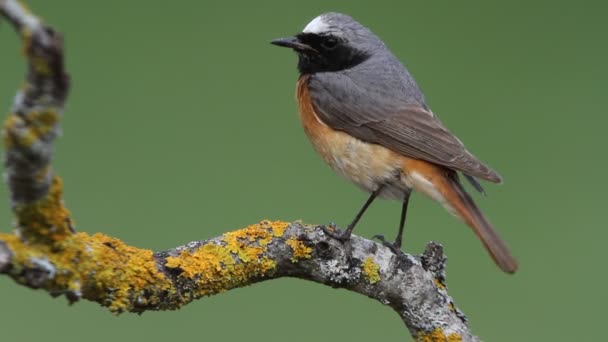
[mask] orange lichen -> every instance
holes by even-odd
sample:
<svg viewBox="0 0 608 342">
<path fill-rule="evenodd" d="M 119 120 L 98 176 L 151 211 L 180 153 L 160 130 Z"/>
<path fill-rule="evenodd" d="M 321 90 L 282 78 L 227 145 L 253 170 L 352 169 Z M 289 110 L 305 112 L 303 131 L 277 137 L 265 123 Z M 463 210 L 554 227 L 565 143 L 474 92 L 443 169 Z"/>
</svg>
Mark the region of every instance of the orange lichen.
<svg viewBox="0 0 608 342">
<path fill-rule="evenodd" d="M 56 176 L 52 181 L 48 194 L 40 200 L 24 204 L 17 204 L 14 209 L 17 216 L 18 224 L 20 232 L 25 239 L 30 242 L 43 242 L 48 240 L 57 241 L 62 239 L 71 234 L 70 227 L 70 214 L 67 208 L 63 205 L 62 194 L 62 180 Z"/>
<path fill-rule="evenodd" d="M 286 242 L 291 248 L 293 252 L 292 254 L 291 261 L 295 263 L 300 259 L 311 259 L 312 248 L 308 246 L 303 242 L 294 237 L 290 237 Z"/>
<path fill-rule="evenodd" d="M 367 257 L 363 263 L 362 266 L 362 272 L 363 276 L 367 279 L 370 284 L 374 284 L 381 280 L 379 272 L 380 266 L 375 263 L 371 257 Z"/>
<path fill-rule="evenodd" d="M 418 334 L 417 339 L 415 339 L 419 342 L 461 342 L 462 338 L 459 334 L 453 333 L 446 335 L 442 328 L 437 328 L 431 332 L 426 332 Z"/>
</svg>

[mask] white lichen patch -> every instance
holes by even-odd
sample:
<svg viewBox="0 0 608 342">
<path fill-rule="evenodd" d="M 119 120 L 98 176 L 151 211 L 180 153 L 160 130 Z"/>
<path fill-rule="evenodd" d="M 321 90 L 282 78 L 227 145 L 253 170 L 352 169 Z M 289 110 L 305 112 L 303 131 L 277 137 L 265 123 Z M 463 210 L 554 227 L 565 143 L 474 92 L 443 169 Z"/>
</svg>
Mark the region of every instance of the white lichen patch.
<svg viewBox="0 0 608 342">
<path fill-rule="evenodd" d="M 321 263 L 321 273 L 329 275 L 329 279 L 333 282 L 339 283 L 356 278 L 360 277 L 360 269 L 354 268 L 349 270 L 348 266 L 344 264 L 340 264 L 338 260 L 329 260 L 326 262 Z"/>
</svg>

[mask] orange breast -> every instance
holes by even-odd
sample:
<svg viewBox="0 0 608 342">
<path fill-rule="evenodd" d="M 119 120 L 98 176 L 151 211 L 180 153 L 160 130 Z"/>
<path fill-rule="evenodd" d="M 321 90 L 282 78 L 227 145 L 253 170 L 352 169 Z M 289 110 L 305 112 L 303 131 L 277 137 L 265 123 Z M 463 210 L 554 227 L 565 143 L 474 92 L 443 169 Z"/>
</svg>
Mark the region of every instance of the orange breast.
<svg viewBox="0 0 608 342">
<path fill-rule="evenodd" d="M 334 171 L 352 181 L 366 191 L 373 191 L 381 184 L 387 183 L 391 184 L 399 179 L 400 170 L 403 164 L 403 157 L 392 151 L 380 145 L 368 143 L 353 137 L 344 132 L 336 130 L 323 123 L 315 113 L 308 89 L 308 76 L 302 76 L 298 81 L 296 94 L 298 102 L 300 118 L 306 133 L 314 148 Z M 393 189 L 389 186 L 383 197 L 397 197 L 402 198 L 403 191 L 406 187 L 405 184 L 395 184 Z"/>
</svg>

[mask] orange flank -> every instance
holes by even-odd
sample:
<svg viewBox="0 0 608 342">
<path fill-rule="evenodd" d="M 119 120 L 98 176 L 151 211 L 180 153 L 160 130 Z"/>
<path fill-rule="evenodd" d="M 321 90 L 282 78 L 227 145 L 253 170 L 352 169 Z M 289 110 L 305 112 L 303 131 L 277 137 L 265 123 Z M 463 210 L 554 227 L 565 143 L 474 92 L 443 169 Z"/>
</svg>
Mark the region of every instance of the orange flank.
<svg viewBox="0 0 608 342">
<path fill-rule="evenodd" d="M 307 86 L 308 76 L 303 76 L 298 80 L 297 94 L 300 116 L 305 132 L 316 151 L 331 168 L 342 176 L 350 180 L 365 191 L 372 192 L 381 184 L 385 183 L 394 178 L 402 164 L 403 157 L 391 150 L 383 146 L 365 142 L 346 133 L 332 128 L 324 123 L 315 113 Z M 392 199 L 402 199 L 403 188 L 397 184 L 388 184 L 380 196 Z"/>
</svg>

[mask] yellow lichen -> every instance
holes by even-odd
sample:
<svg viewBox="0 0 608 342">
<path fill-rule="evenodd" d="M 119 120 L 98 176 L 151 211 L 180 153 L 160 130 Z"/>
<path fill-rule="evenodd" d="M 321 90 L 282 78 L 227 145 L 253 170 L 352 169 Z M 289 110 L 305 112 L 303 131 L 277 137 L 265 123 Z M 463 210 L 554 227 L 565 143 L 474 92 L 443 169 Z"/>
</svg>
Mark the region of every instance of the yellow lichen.
<svg viewBox="0 0 608 342">
<path fill-rule="evenodd" d="M 25 119 L 27 123 L 28 133 L 34 136 L 36 140 L 37 140 L 45 136 L 51 131 L 55 128 L 55 124 L 59 121 L 59 116 L 58 112 L 54 109 L 50 109 L 46 109 L 41 111 L 37 111 L 33 110 L 25 114 Z"/>
<path fill-rule="evenodd" d="M 444 290 L 446 289 L 445 286 L 439 279 L 435 278 L 434 277 L 434 282 L 436 286 L 440 289 Z"/>
<path fill-rule="evenodd" d="M 267 244 L 271 241 L 273 237 L 278 237 L 282 236 L 289 223 L 279 221 L 271 222 L 273 221 L 264 220 L 257 224 L 248 226 L 247 228 L 224 234 L 223 239 L 229 251 L 238 255 L 238 256 L 241 261 L 248 262 L 257 258 L 262 254 Z"/>
<path fill-rule="evenodd" d="M 52 72 L 52 70 L 49 65 L 46 58 L 45 58 L 38 56 L 31 56 L 30 61 L 31 64 L 36 72 L 42 76 L 51 76 Z"/>
<path fill-rule="evenodd" d="M 442 328 L 437 328 L 431 332 L 426 332 L 418 334 L 416 341 L 420 342 L 462 342 L 462 337 L 458 334 L 452 333 L 446 336 Z"/>
<path fill-rule="evenodd" d="M 33 34 L 32 30 L 28 26 L 24 25 L 21 29 L 21 36 L 23 44 L 22 46 L 21 53 L 25 56 L 27 56 L 31 46 Z"/>
<path fill-rule="evenodd" d="M 133 309 L 137 298 L 137 305 L 152 305 L 161 301 L 160 294 L 166 296 L 175 292 L 170 281 L 158 269 L 152 251 L 129 246 L 120 240 L 101 234 L 90 236 L 85 233 L 71 233 L 70 212 L 63 206 L 62 193 L 62 182 L 59 177 L 55 177 L 46 196 L 35 202 L 16 205 L 15 210 L 17 217 L 20 235 L 0 234 L 0 240 L 6 243 L 12 253 L 15 268 L 39 267 L 40 263 L 52 265 L 54 277 L 42 286 L 54 294 L 68 291 L 95 300 L 108 307 L 115 313 Z M 19 278 L 16 272 L 16 281 L 27 281 Z M 45 167 L 40 173 L 49 172 Z"/>
<path fill-rule="evenodd" d="M 6 149 L 12 148 L 16 145 L 26 147 L 30 147 L 42 138 L 48 135 L 48 133 L 55 129 L 55 126 L 59 119 L 59 112 L 53 108 L 48 108 L 41 111 L 32 110 L 20 116 L 11 113 L 5 121 L 4 128 L 4 134 L 3 138 Z"/>
<path fill-rule="evenodd" d="M 333 225 L 328 225 L 326 226 L 325 226 L 328 231 L 332 232 L 336 232 L 336 227 Z"/>
<path fill-rule="evenodd" d="M 57 241 L 71 234 L 70 227 L 70 214 L 67 208 L 63 205 L 62 194 L 62 180 L 56 176 L 52 181 L 48 194 L 40 200 L 29 203 L 16 205 L 15 210 L 21 233 L 25 239 L 31 242 L 52 240 Z"/>
<path fill-rule="evenodd" d="M 176 257 L 168 257 L 166 266 L 180 271 L 179 277 L 196 281 L 197 286 L 193 293 L 194 297 L 197 297 L 219 293 L 248 282 L 253 278 L 258 278 L 267 275 L 276 268 L 276 262 L 266 256 L 266 248 L 273 238 L 281 236 L 288 224 L 284 222 L 277 222 L 263 221 L 259 223 L 237 231 L 227 233 L 223 235 L 221 245 L 211 242 L 193 251 L 185 250 Z"/>
<path fill-rule="evenodd" d="M 34 176 L 34 180 L 37 182 L 41 182 L 45 181 L 47 176 L 51 169 L 50 165 L 47 165 L 39 169 Z"/>
<path fill-rule="evenodd" d="M 270 226 L 273 232 L 273 236 L 275 237 L 279 237 L 283 236 L 286 229 L 289 225 L 289 223 L 288 222 L 278 221 L 263 221 L 270 225 Z"/>
<path fill-rule="evenodd" d="M 26 14 L 26 15 L 30 16 L 34 16 L 32 12 L 28 6 L 24 3 L 21 1 L 19 1 L 19 5 Z"/>
<path fill-rule="evenodd" d="M 97 234 L 90 236 L 85 233 L 77 233 L 53 244 L 24 244 L 16 235 L 0 234 L 0 240 L 5 242 L 13 254 L 13 264 L 23 267 L 32 267 L 35 260 L 46 259 L 55 269 L 55 276 L 43 286 L 48 290 L 54 292 L 62 292 L 67 290 L 77 293 L 81 293 L 83 297 L 95 300 L 108 307 L 115 313 L 133 309 L 134 305 L 134 298 L 145 298 L 146 303 L 151 304 L 157 303 L 161 300 L 158 294 L 174 292 L 171 284 L 157 268 L 152 251 L 128 246 L 121 241 L 102 234 Z"/>
<path fill-rule="evenodd" d="M 250 283 L 252 279 L 270 276 L 276 267 L 276 262 L 268 257 L 266 248 L 273 238 L 283 235 L 287 223 L 264 221 L 238 231 L 225 234 L 222 241 L 210 242 L 191 250 L 185 249 L 177 255 L 166 257 L 165 268 L 174 270 L 179 278 L 193 285 L 186 292 L 178 291 L 174 283 L 158 270 L 157 262 L 152 251 L 129 246 L 120 240 L 101 234 L 90 235 L 78 233 L 56 236 L 41 243 L 24 242 L 17 235 L 0 234 L 0 241 L 4 242 L 11 252 L 14 278 L 18 281 L 28 281 L 20 278 L 20 269 L 38 266 L 40 262 L 53 268 L 54 276 L 41 286 L 53 293 L 69 292 L 101 303 L 115 313 L 137 310 L 141 307 L 163 305 L 169 308 L 176 308 L 198 297 L 219 293 L 235 287 Z M 42 237 L 48 237 L 43 228 L 43 223 L 58 219 L 49 213 L 50 205 L 37 203 L 36 209 L 21 209 L 22 219 L 29 220 L 35 229 L 28 229 L 30 236 L 42 231 Z M 55 188 L 48 197 L 53 197 L 60 201 L 60 181 L 56 180 Z"/>
<path fill-rule="evenodd" d="M 40 112 L 36 114 L 36 119 L 41 125 L 45 126 L 50 127 L 54 125 L 58 122 L 59 118 L 58 112 L 56 110 L 47 108 L 47 109 Z"/>
<path fill-rule="evenodd" d="M 17 143 L 19 146 L 30 147 L 34 145 L 39 139 L 39 137 L 34 130 L 26 130 L 24 133 L 16 136 Z"/>
<path fill-rule="evenodd" d="M 27 283 L 31 280 L 23 278 L 23 268 L 49 267 L 48 275 L 41 271 L 40 279 L 46 281 L 39 286 L 55 294 L 70 291 L 75 298 L 80 296 L 97 301 L 117 313 L 127 310 L 138 310 L 143 307 L 163 304 L 174 308 L 199 296 L 217 293 L 268 275 L 276 268 L 275 262 L 267 256 L 267 247 L 275 238 L 282 237 L 289 223 L 265 221 L 236 232 L 225 234 L 221 242 L 210 242 L 196 249 L 183 251 L 176 256 L 167 257 L 165 267 L 175 272 L 176 276 L 188 284 L 187 291 L 178 291 L 174 282 L 159 270 L 158 261 L 152 251 L 129 246 L 120 240 L 101 234 L 72 233 L 69 211 L 64 207 L 62 197 L 62 180 L 54 176 L 47 194 L 38 200 L 26 203 L 16 203 L 14 210 L 17 217 L 19 234 L 0 234 L 0 240 L 10 251 L 12 265 L 10 272 L 15 281 Z M 59 118 L 59 110 L 47 106 L 44 110 L 21 113 L 22 117 L 12 114 L 5 122 L 3 139 L 7 150 L 19 145 L 30 147 L 53 130 Z M 32 48 L 34 33 L 29 25 L 22 25 L 23 54 L 27 55 L 31 68 L 40 76 L 48 77 L 54 72 L 46 59 L 34 54 Z M 34 176 L 34 182 L 45 182 L 50 169 L 43 165 Z M 33 85 L 25 82 L 21 93 L 29 93 Z M 28 24 L 38 19 L 31 15 Z"/>
<path fill-rule="evenodd" d="M 241 261 L 248 262 L 258 257 L 263 251 L 262 247 L 266 246 L 272 238 L 272 234 L 271 230 L 267 229 L 261 224 L 255 224 L 244 229 L 224 234 L 223 240 L 226 244 L 226 247 L 228 251 L 237 255 Z"/>
<path fill-rule="evenodd" d="M 362 266 L 362 273 L 366 279 L 367 279 L 370 284 L 374 284 L 380 281 L 379 269 L 380 269 L 379 265 L 376 264 L 371 257 L 367 257 L 363 263 Z"/>
<path fill-rule="evenodd" d="M 189 278 L 193 278 L 200 274 L 205 274 L 210 275 L 221 271 L 223 267 L 232 267 L 235 262 L 231 254 L 226 247 L 216 245 L 212 243 L 209 243 L 192 252 L 185 250 L 177 257 L 168 257 L 166 260 L 166 266 L 170 268 L 179 268 L 182 272 L 181 276 Z"/>
<path fill-rule="evenodd" d="M 19 121 L 20 120 L 17 116 L 12 113 L 7 117 L 7 118 L 4 123 L 3 132 L 3 141 L 5 148 L 6 149 L 10 149 L 14 146 L 12 142 L 13 138 L 10 132 L 13 128 Z"/>
<path fill-rule="evenodd" d="M 312 248 L 308 246 L 303 242 L 294 237 L 290 237 L 286 242 L 291 248 L 293 252 L 291 259 L 292 262 L 296 262 L 300 259 L 311 259 Z"/>
</svg>

